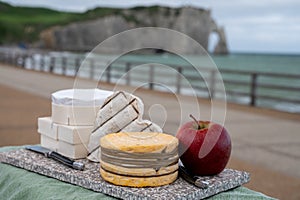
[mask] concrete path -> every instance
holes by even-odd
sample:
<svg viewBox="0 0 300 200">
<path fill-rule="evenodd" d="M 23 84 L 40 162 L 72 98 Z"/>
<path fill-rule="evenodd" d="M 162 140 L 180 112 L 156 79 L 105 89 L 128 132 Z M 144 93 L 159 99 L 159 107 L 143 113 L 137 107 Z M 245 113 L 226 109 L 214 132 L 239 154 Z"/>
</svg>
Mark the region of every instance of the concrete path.
<svg viewBox="0 0 300 200">
<path fill-rule="evenodd" d="M 232 157 L 279 173 L 300 180 L 300 115 L 288 114 L 280 112 L 242 106 L 231 104 L 227 104 L 227 109 L 225 125 L 231 135 L 233 146 Z M 188 116 L 191 112 L 194 116 L 198 117 L 197 103 L 200 103 L 201 119 L 210 120 L 211 105 L 209 101 L 201 99 L 196 99 L 189 97 L 179 96 L 158 92 L 122 86 L 116 88 L 128 91 L 135 90 L 134 93 L 142 98 L 145 103 L 145 118 L 150 118 L 155 122 L 164 126 L 164 131 L 175 134 L 180 124 L 190 120 Z M 74 83 L 74 78 L 57 75 L 51 75 L 47 73 L 35 72 L 27 70 L 23 70 L 9 66 L 0 65 L 0 84 L 49 99 L 49 105 L 51 93 L 58 90 L 68 88 L 72 88 Z M 80 86 L 86 88 L 94 88 L 99 83 L 89 80 L 84 80 L 80 79 Z M 101 83 L 99 88 L 111 90 L 115 89 L 115 85 Z M 221 113 L 222 109 L 222 102 L 219 102 L 214 108 L 216 114 Z"/>
</svg>

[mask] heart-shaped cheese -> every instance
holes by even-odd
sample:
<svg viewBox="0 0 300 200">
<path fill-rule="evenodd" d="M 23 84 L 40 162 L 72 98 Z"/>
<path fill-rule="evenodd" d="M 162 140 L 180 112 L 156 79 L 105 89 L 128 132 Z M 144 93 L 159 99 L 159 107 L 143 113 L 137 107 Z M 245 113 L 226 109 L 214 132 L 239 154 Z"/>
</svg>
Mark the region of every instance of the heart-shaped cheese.
<svg viewBox="0 0 300 200">
<path fill-rule="evenodd" d="M 124 132 L 162 132 L 162 129 L 157 125 L 148 120 L 143 120 L 142 118 L 144 110 L 144 105 L 141 99 L 131 94 L 127 93 L 123 91 L 118 91 L 106 99 L 104 103 L 98 112 L 97 115 L 94 126 L 95 128 L 91 134 L 88 146 L 89 154 L 88 159 L 95 162 L 99 162 L 100 158 L 99 146 L 100 144 L 100 138 L 109 133 Z"/>
</svg>

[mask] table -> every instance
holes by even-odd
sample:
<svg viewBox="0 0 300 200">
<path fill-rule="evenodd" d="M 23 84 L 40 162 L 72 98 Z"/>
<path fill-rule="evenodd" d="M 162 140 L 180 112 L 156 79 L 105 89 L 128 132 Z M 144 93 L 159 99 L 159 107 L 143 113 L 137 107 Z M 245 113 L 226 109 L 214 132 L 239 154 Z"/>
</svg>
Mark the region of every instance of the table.
<svg viewBox="0 0 300 200">
<path fill-rule="evenodd" d="M 96 199 L 114 199 L 114 198 L 101 193 L 99 193 L 77 186 L 70 184 L 51 178 L 34 173 L 6 164 L 0 163 L 0 195 L 1 199 L 23 199 L 21 200 L 31 199 L 87 199 L 91 200 Z M 261 200 L 274 199 L 261 193 L 248 189 L 244 187 L 239 187 L 232 190 L 218 194 L 208 199 L 216 200 L 221 199 L 223 200 L 230 199 L 263 199 Z M 20 145 L 15 147 L 1 147 L 0 152 L 12 150 L 22 148 Z"/>
</svg>

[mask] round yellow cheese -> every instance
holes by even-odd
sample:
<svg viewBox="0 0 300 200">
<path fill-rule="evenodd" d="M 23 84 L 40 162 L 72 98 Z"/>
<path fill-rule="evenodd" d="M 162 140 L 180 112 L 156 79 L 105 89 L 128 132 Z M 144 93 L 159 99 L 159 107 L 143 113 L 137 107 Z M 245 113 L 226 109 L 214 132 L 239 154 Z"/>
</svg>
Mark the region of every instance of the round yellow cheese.
<svg viewBox="0 0 300 200">
<path fill-rule="evenodd" d="M 127 133 L 123 132 L 112 133 L 105 136 L 100 139 L 100 146 L 101 150 L 100 157 L 101 157 L 100 164 L 100 173 L 103 179 L 116 185 L 135 187 L 140 187 L 159 186 L 169 184 L 176 180 L 178 173 L 178 139 L 171 135 L 163 133 L 149 132 L 131 132 Z"/>
<path fill-rule="evenodd" d="M 158 176 L 172 173 L 178 170 L 178 163 L 176 163 L 172 165 L 164 167 L 159 168 L 161 169 L 156 170 L 153 168 L 129 168 L 118 166 L 109 163 L 103 162 L 105 161 L 100 161 L 101 165 L 101 169 L 102 168 L 107 171 L 117 174 L 123 175 L 138 176 Z"/>
<path fill-rule="evenodd" d="M 138 187 L 152 187 L 165 185 L 169 184 L 173 182 L 177 179 L 178 173 L 178 171 L 175 171 L 174 173 L 166 175 L 154 177 L 132 177 L 114 174 L 104 170 L 105 169 L 100 168 L 100 173 L 103 179 L 113 184 L 121 186 Z"/>
<path fill-rule="evenodd" d="M 171 135 L 163 133 L 147 132 L 130 132 L 128 133 L 121 132 L 117 133 L 112 133 L 105 136 L 100 139 L 100 146 L 104 148 L 137 153 L 158 153 L 163 151 L 167 153 L 177 148 L 178 144 L 178 139 Z"/>
</svg>

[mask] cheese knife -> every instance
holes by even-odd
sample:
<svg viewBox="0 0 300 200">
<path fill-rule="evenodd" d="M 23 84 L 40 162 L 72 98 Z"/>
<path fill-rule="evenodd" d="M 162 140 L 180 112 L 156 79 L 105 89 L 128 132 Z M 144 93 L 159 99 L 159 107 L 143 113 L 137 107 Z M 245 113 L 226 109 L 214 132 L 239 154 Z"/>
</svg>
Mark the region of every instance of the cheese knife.
<svg viewBox="0 0 300 200">
<path fill-rule="evenodd" d="M 62 155 L 56 152 L 49 149 L 45 148 L 41 146 L 26 146 L 25 149 L 38 153 L 42 154 L 43 155 L 48 158 L 51 158 L 67 166 L 77 170 L 84 170 L 84 164 L 80 162 L 77 162 L 72 159 Z"/>
<path fill-rule="evenodd" d="M 197 176 L 194 176 L 186 170 L 186 169 L 183 165 L 179 164 L 179 175 L 185 180 L 189 183 L 190 183 L 202 189 L 207 189 L 209 186 L 209 182 L 204 180 L 200 180 L 202 179 Z"/>
</svg>

